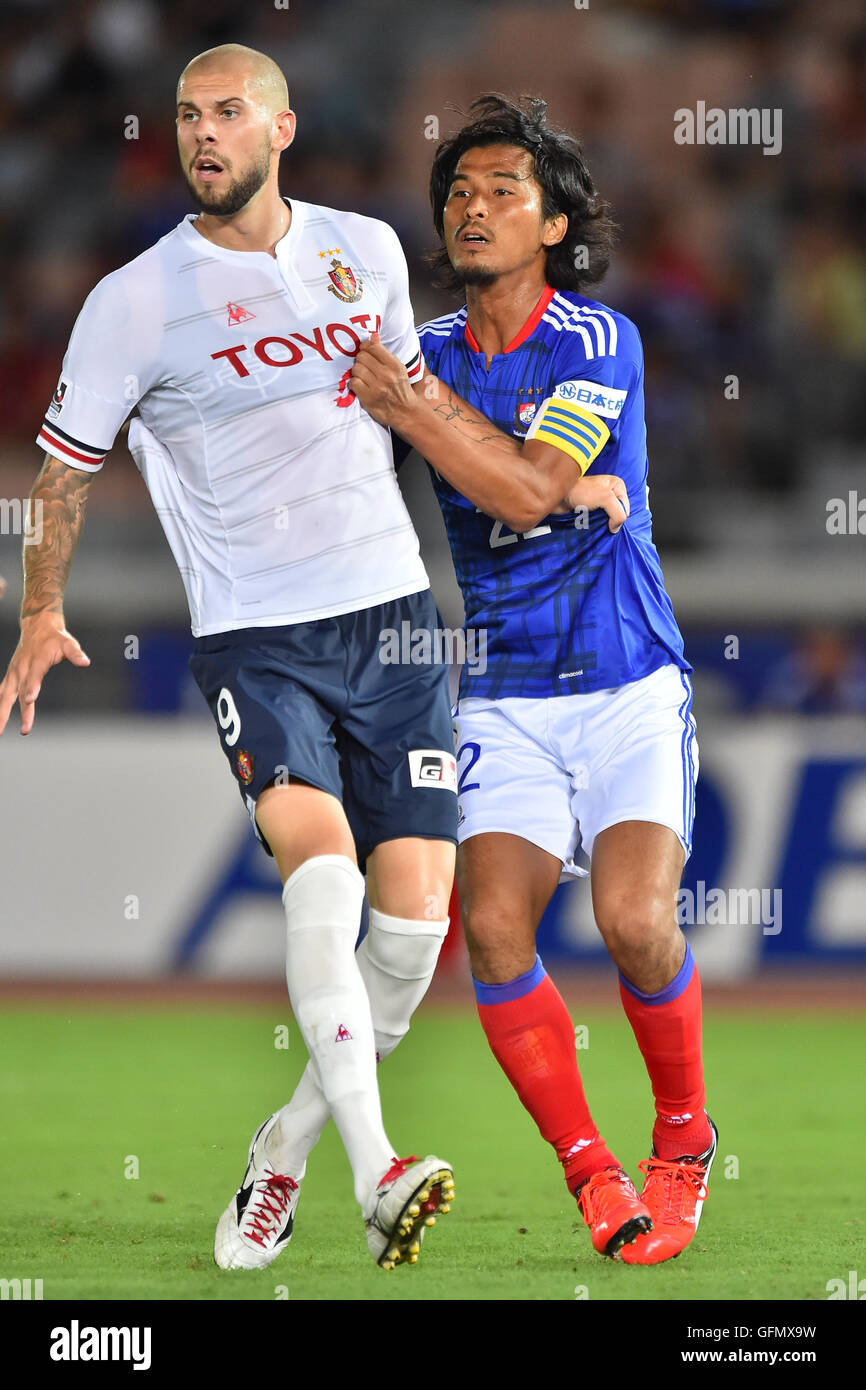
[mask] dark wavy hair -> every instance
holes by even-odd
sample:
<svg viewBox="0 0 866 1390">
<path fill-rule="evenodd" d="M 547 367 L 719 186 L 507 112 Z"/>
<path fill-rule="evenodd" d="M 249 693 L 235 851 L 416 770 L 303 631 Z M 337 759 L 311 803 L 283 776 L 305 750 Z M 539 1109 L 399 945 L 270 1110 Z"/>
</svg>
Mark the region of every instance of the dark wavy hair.
<svg viewBox="0 0 866 1390">
<path fill-rule="evenodd" d="M 579 140 L 546 122 L 547 103 L 539 97 L 522 97 L 518 105 L 497 92 L 477 98 L 469 107 L 470 120 L 438 146 L 431 171 L 430 192 L 434 226 L 443 244 L 427 257 L 439 286 L 457 291 L 463 284 L 452 268 L 444 245 L 443 214 L 458 161 L 469 149 L 498 143 L 522 147 L 534 156 L 534 175 L 543 192 L 542 212 L 545 219 L 563 213 L 568 214 L 568 231 L 561 242 L 546 249 L 546 281 L 555 289 L 582 292 L 583 287 L 600 281 L 607 270 L 616 231 L 609 206 L 596 192 Z M 586 265 L 578 265 L 577 249 L 586 248 Z"/>
</svg>

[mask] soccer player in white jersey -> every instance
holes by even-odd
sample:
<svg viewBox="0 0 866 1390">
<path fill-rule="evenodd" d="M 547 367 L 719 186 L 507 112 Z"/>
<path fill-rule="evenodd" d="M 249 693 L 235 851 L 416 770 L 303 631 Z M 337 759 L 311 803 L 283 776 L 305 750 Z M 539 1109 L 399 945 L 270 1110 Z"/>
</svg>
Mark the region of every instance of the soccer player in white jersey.
<svg viewBox="0 0 866 1390">
<path fill-rule="evenodd" d="M 466 305 L 419 330 L 430 380 L 415 385 L 384 344 L 363 344 L 350 383 L 362 404 L 428 458 L 471 628 L 487 632 L 486 672 L 463 675 L 457 714 L 460 823 L 458 881 L 480 1019 L 497 1060 L 555 1152 L 599 1252 L 629 1263 L 654 1264 L 677 1256 L 695 1237 L 718 1140 L 705 1108 L 699 972 L 675 919 L 676 892 L 691 841 L 697 757 L 688 664 L 652 540 L 643 398 L 643 352 L 637 328 L 623 314 L 585 295 L 608 264 L 612 229 L 577 142 L 547 125 L 541 100 L 518 106 L 497 95 L 476 101 L 469 122 L 438 148 L 430 181 L 434 223 L 443 241 L 438 261 L 454 288 L 466 288 Z M 621 999 L 647 1069 L 656 1106 L 651 1150 L 640 1195 L 595 1126 L 581 1083 L 568 1011 L 535 951 L 535 930 L 560 877 L 582 873 L 573 860 L 579 843 L 590 858 L 595 920 L 619 973 Z M 579 484 L 566 494 L 576 506 L 597 472 L 610 473 L 628 498 L 619 519 L 567 514 L 540 501 L 527 507 L 514 473 L 490 489 L 477 463 L 442 469 L 436 450 L 443 419 L 466 410 L 466 402 L 497 426 L 516 453 L 542 461 L 547 448 L 572 461 Z"/>
<path fill-rule="evenodd" d="M 229 44 L 194 58 L 178 81 L 177 134 L 182 171 L 198 209 L 148 251 L 99 282 L 78 316 L 55 393 L 38 436 L 47 457 L 32 494 L 43 506 L 43 542 L 26 548 L 21 637 L 0 690 L 0 733 L 19 699 L 22 734 L 30 733 L 42 678 L 61 659 L 84 668 L 90 660 L 64 624 L 63 595 L 91 484 L 131 410 L 130 447 L 159 515 L 186 587 L 195 641 L 191 666 L 217 721 L 221 742 L 259 838 L 280 869 L 287 926 L 287 990 L 312 1061 L 299 1096 L 332 1114 L 349 1156 L 370 1250 L 381 1267 L 416 1261 L 423 1232 L 449 1204 L 454 1175 L 440 1158 L 398 1160 L 383 1127 L 375 1063 L 398 1043 L 431 978 L 447 923 L 456 836 L 456 790 L 446 670 L 440 666 L 386 666 L 379 660 L 382 629 L 436 625 L 437 618 L 415 534 L 396 484 L 389 434 L 360 409 L 347 387 L 350 363 L 362 337 L 378 330 L 414 379 L 424 370 L 408 295 L 407 270 L 396 234 L 380 221 L 279 197 L 278 165 L 296 130 L 283 75 L 269 57 Z M 296 1110 L 288 1133 L 275 1113 L 253 1135 L 244 1179 L 217 1226 L 214 1257 L 221 1267 L 261 1268 L 281 1252 L 291 1235 L 304 1161 L 298 1157 Z M 364 886 L 358 863 L 366 864 L 370 930 L 356 956 Z"/>
</svg>

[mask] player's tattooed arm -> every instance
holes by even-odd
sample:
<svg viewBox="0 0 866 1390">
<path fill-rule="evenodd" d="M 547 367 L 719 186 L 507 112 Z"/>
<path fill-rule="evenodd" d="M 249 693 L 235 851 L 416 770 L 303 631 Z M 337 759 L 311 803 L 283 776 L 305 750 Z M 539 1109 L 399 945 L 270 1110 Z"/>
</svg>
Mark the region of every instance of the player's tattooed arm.
<svg viewBox="0 0 866 1390">
<path fill-rule="evenodd" d="M 437 378 L 428 373 L 423 384 L 414 388 L 416 395 L 421 394 L 430 402 L 434 411 L 466 437 L 480 444 L 495 444 L 513 454 L 515 450 L 537 459 L 548 446 L 532 440 L 526 445 L 500 431 L 483 415 Z M 566 496 L 546 512 L 569 514 L 579 511 L 603 510 L 608 514 L 610 532 L 615 533 L 622 527 L 631 510 L 624 480 L 614 475 L 600 474 L 581 476 L 575 467 L 575 479 Z M 471 501 L 476 499 L 466 492 Z"/>
<path fill-rule="evenodd" d="M 32 524 L 24 544 L 24 594 L 21 611 L 21 637 L 0 687 L 0 735 L 4 730 L 17 699 L 21 710 L 21 734 L 29 733 L 34 723 L 35 705 L 46 671 L 63 660 L 85 667 L 91 663 L 75 638 L 66 630 L 63 612 L 63 594 L 85 516 L 87 493 L 94 474 L 71 468 L 48 454 L 30 496 L 30 516 Z"/>
<path fill-rule="evenodd" d="M 349 386 L 363 407 L 380 423 L 390 427 L 410 445 L 418 450 L 440 475 L 483 512 L 519 532 L 531 529 L 560 505 L 581 478 L 578 466 L 564 451 L 532 439 L 525 445 L 498 429 L 436 378 L 429 375 L 419 388 L 413 388 L 403 364 L 383 347 L 375 334 L 370 341 L 363 343 L 354 361 Z"/>
<path fill-rule="evenodd" d="M 44 612 L 63 613 L 63 597 L 73 557 L 84 522 L 89 487 L 94 475 L 71 467 L 46 453 L 43 467 L 31 492 L 30 517 L 36 519 L 40 534 L 39 544 L 25 544 L 24 549 L 24 594 L 20 615 L 22 620 Z"/>
<path fill-rule="evenodd" d="M 519 441 L 496 428 L 489 419 L 476 410 L 450 387 L 429 372 L 422 383 L 414 389 L 447 424 L 475 443 L 492 444 L 515 456 L 521 452 L 521 445 Z"/>
</svg>

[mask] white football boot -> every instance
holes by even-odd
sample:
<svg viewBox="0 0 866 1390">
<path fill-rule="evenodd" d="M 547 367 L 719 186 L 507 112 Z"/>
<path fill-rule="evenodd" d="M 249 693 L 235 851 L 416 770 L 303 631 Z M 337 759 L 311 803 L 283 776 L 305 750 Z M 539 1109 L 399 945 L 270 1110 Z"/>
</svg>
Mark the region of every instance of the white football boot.
<svg viewBox="0 0 866 1390">
<path fill-rule="evenodd" d="M 250 1143 L 248 1161 L 242 1184 L 219 1220 L 214 1241 L 214 1260 L 221 1269 L 261 1269 L 267 1267 L 285 1248 L 291 1238 L 295 1213 L 299 1199 L 299 1179 L 276 1172 L 264 1153 L 264 1143 L 280 1112 L 276 1112 L 260 1126 Z"/>
<path fill-rule="evenodd" d="M 364 1215 L 368 1244 L 371 1254 L 382 1268 L 389 1270 L 401 1262 L 416 1263 L 426 1229 L 435 1225 L 436 1215 L 448 1213 L 454 1194 L 454 1177 L 450 1165 L 431 1155 L 420 1161 L 413 1156 L 403 1160 L 396 1160 L 374 1189 Z"/>
</svg>

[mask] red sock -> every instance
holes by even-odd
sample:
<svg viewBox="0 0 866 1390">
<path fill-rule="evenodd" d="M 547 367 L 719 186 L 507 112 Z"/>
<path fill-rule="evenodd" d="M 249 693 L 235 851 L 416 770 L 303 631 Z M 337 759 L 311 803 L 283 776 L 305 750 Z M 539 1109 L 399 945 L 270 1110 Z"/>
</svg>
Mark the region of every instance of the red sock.
<svg viewBox="0 0 866 1390">
<path fill-rule="evenodd" d="M 474 981 L 479 1017 L 494 1055 L 544 1137 L 555 1149 L 571 1192 L 594 1173 L 606 1167 L 620 1165 L 599 1134 L 587 1104 L 577 1064 L 574 1029 L 565 1004 L 537 957 L 534 969 L 504 984 L 489 985 Z"/>
<path fill-rule="evenodd" d="M 658 1157 L 671 1160 L 689 1154 L 697 1155 L 705 1152 L 712 1142 L 712 1132 L 706 1115 L 701 1043 L 701 989 L 697 967 L 687 943 L 684 963 L 672 982 L 657 994 L 643 994 L 620 974 L 620 991 L 622 1002 L 647 1068 L 655 1100 L 656 1120 L 653 1131 L 653 1144 Z"/>
</svg>

